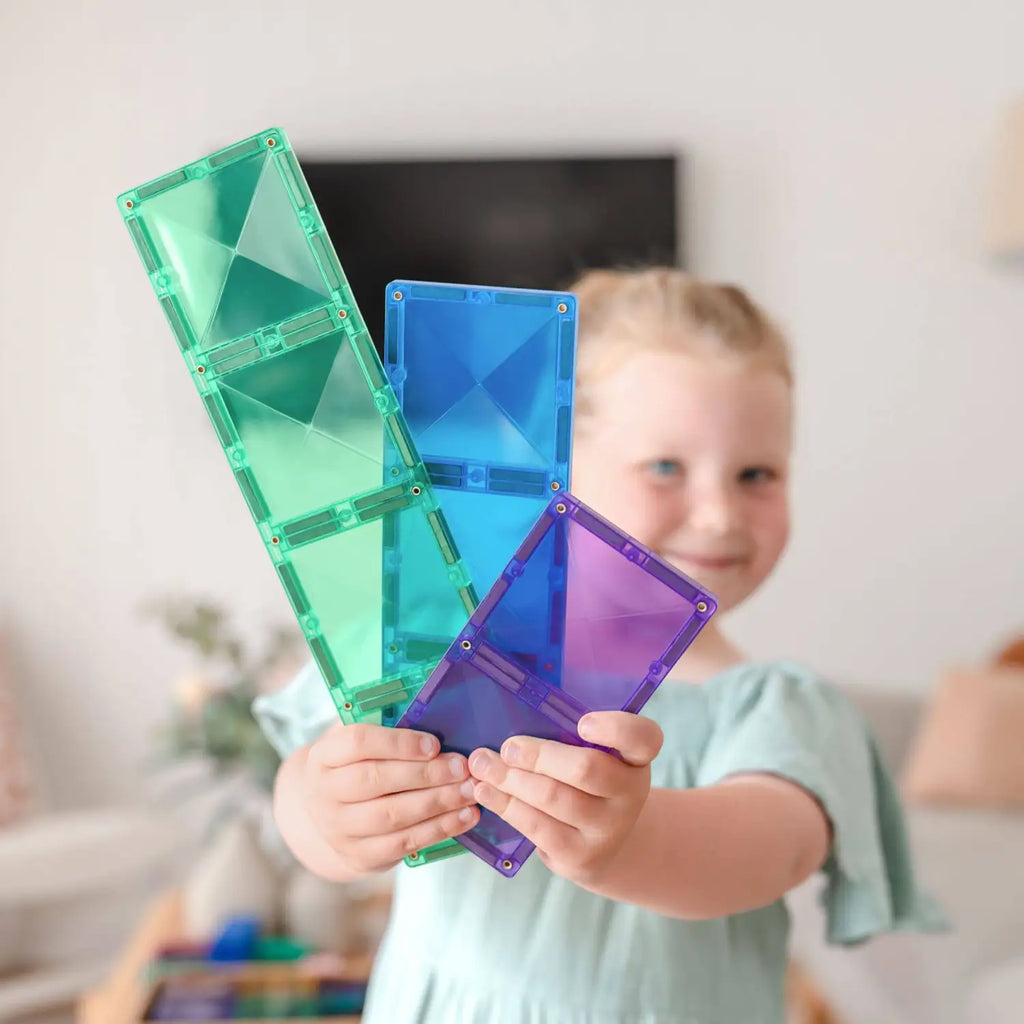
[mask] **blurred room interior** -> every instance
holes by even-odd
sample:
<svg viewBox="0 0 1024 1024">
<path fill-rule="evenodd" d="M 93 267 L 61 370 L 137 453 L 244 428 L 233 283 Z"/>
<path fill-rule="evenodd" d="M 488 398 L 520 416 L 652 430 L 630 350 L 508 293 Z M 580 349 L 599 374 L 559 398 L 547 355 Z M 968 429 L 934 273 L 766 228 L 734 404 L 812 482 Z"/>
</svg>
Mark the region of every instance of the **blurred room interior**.
<svg viewBox="0 0 1024 1024">
<path fill-rule="evenodd" d="M 793 1024 L 1007 1024 L 1024 1019 L 1024 408 L 1024 6 L 1016 0 L 981 0 L 967 11 L 920 2 L 858 6 L 578 2 L 371 4 L 186 2 L 167 10 L 123 3 L 0 3 L 0 97 L 7 153 L 0 167 L 0 495 L 6 540 L 0 583 L 0 1021 L 67 1023 L 125 1024 L 142 1018 L 146 959 L 158 943 L 211 936 L 239 906 L 266 914 L 281 930 L 364 974 L 387 915 L 388 883 L 327 887 L 296 868 L 273 835 L 267 795 L 276 761 L 248 714 L 248 697 L 283 684 L 305 656 L 289 605 L 216 444 L 113 204 L 118 192 L 274 124 L 287 130 L 372 331 L 382 325 L 384 284 L 397 277 L 556 289 L 589 265 L 667 262 L 748 288 L 778 315 L 794 342 L 798 382 L 794 541 L 770 585 L 730 619 L 735 635 L 754 656 L 810 662 L 860 702 L 903 789 L 922 877 L 956 922 L 948 936 L 888 936 L 850 954 L 826 946 L 813 880 L 793 896 Z"/>
</svg>

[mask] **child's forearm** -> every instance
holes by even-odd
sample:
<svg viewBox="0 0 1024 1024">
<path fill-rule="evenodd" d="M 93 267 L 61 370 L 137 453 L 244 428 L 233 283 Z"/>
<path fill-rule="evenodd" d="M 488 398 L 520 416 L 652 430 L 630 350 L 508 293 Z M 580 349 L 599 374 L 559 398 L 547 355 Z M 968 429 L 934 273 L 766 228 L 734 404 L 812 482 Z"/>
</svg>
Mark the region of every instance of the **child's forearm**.
<svg viewBox="0 0 1024 1024">
<path fill-rule="evenodd" d="M 683 790 L 652 789 L 636 826 L 610 867 L 585 884 L 588 889 L 616 900 L 638 904 L 670 917 L 704 919 L 739 913 L 770 904 L 818 869 L 827 855 L 830 839 L 828 822 L 818 802 L 798 786 L 773 776 L 740 776 L 712 787 Z"/>
<path fill-rule="evenodd" d="M 274 788 L 274 814 L 280 833 L 294 856 L 310 871 L 330 881 L 344 882 L 359 876 L 347 866 L 316 830 L 305 809 L 304 770 L 309 748 L 303 747 L 293 752 L 279 767 Z"/>
</svg>

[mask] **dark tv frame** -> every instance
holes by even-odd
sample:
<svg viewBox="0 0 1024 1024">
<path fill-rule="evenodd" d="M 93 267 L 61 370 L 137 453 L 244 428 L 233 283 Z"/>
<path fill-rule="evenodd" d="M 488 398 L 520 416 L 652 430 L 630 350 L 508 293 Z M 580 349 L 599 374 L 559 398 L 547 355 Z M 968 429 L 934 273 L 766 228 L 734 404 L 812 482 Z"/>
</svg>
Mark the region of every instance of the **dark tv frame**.
<svg viewBox="0 0 1024 1024">
<path fill-rule="evenodd" d="M 593 153 L 538 153 L 527 155 L 397 156 L 338 158 L 329 153 L 299 154 L 301 165 L 378 349 L 383 343 L 383 294 L 386 283 L 394 278 L 439 280 L 454 283 L 563 289 L 578 272 L 595 265 L 633 266 L 656 262 L 685 266 L 685 225 L 680 222 L 686 162 L 681 154 L 667 150 Z M 593 240 L 577 254 L 568 253 L 558 278 L 489 270 L 483 258 L 480 274 L 467 269 L 474 261 L 471 247 L 460 257 L 462 268 L 441 258 L 426 270 L 421 251 L 403 260 L 399 227 L 405 210 L 429 228 L 430 212 L 423 201 L 403 192 L 415 175 L 420 177 L 419 187 L 429 189 L 431 177 L 466 175 L 468 184 L 479 188 L 485 180 L 498 185 L 504 173 L 527 183 L 518 185 L 521 209 L 533 217 L 544 202 L 531 196 L 530 175 L 550 175 L 547 185 L 531 186 L 538 198 L 552 186 L 569 191 L 573 174 L 585 181 L 588 172 L 607 171 L 618 166 L 638 177 L 641 169 L 670 190 L 670 209 L 663 218 L 656 218 L 650 208 L 642 212 L 650 224 L 657 222 L 650 245 L 645 249 L 617 227 L 607 241 Z M 373 249 L 373 269 L 363 269 L 360 241 L 352 242 L 347 230 L 366 208 L 345 211 L 345 203 L 330 201 L 331 178 L 349 177 L 354 192 L 364 194 L 368 180 L 394 175 L 387 209 L 379 207 L 368 215 L 376 217 L 388 239 Z M 506 231 L 515 246 L 514 215 L 498 207 L 485 246 Z M 385 269 L 379 255 L 382 248 L 393 244 L 396 255 Z M 616 224 L 628 226 L 624 206 L 613 211 Z M 360 239 L 369 237 L 364 227 L 360 229 Z M 600 201 L 600 193 L 595 190 L 592 201 Z M 438 221 L 443 220 L 444 212 L 439 206 Z M 639 194 L 640 208 L 646 198 Z"/>
</svg>

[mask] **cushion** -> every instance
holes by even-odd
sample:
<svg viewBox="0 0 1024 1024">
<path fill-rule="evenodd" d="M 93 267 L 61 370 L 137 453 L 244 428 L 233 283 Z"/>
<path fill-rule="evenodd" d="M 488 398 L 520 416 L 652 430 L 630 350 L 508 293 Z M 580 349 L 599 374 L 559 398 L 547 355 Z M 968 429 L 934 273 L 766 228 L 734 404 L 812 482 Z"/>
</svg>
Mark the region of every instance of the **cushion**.
<svg viewBox="0 0 1024 1024">
<path fill-rule="evenodd" d="M 974 670 L 961 669 L 947 673 L 925 713 L 907 759 L 902 778 L 903 793 L 909 802 L 1003 809 L 1024 808 L 1024 666 L 998 665 Z"/>
<path fill-rule="evenodd" d="M 1024 951 L 1019 956 L 984 972 L 972 987 L 965 1019 L 969 1024 L 1019 1024 L 1022 1004 L 1024 1006 Z"/>
<path fill-rule="evenodd" d="M 1024 636 L 1021 636 L 1006 645 L 999 654 L 996 659 L 996 664 L 1024 666 Z"/>
<path fill-rule="evenodd" d="M 13 682 L 7 667 L 2 636 L 0 639 L 0 828 L 24 817 L 29 807 L 31 794 L 27 758 L 21 743 L 19 729 L 14 706 Z"/>
<path fill-rule="evenodd" d="M 843 1024 L 966 1024 L 965 1003 L 974 983 L 989 967 L 1024 953 L 1024 871 L 1024 814 L 968 808 L 914 807 L 908 813 L 911 846 L 922 886 L 938 900 L 954 926 L 944 935 L 895 934 L 883 936 L 854 949 L 826 945 L 821 938 L 820 875 L 812 878 L 786 896 L 793 915 L 792 952 L 812 975 L 830 1004 L 841 1012 Z"/>
</svg>

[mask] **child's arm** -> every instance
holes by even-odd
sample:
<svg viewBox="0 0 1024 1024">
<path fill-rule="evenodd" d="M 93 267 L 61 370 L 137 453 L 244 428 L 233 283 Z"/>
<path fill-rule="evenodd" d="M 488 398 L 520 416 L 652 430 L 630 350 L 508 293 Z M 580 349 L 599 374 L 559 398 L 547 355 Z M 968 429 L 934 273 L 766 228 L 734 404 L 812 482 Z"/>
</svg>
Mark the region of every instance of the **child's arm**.
<svg viewBox="0 0 1024 1024">
<path fill-rule="evenodd" d="M 667 915 L 690 918 L 712 918 L 751 910 L 771 903 L 807 878 L 825 862 L 830 842 L 830 826 L 819 804 L 803 789 L 783 779 L 766 775 L 738 776 L 709 787 L 686 790 L 652 789 L 635 827 L 612 863 L 586 887 L 611 898 L 636 903 Z"/>
<path fill-rule="evenodd" d="M 274 813 L 281 835 L 298 860 L 311 871 L 332 881 L 343 881 L 388 869 L 410 853 L 470 829 L 478 820 L 465 758 L 455 754 L 439 755 L 439 744 L 433 736 L 410 730 L 364 725 L 346 726 L 338 723 L 313 744 L 294 751 L 279 767 L 274 794 Z"/>
<path fill-rule="evenodd" d="M 642 905 L 665 915 L 684 918 L 709 918 L 745 911 L 771 903 L 822 865 L 830 844 L 829 822 L 817 801 L 798 785 L 767 775 L 740 775 L 711 787 L 683 790 L 650 789 L 650 764 L 660 747 L 662 734 L 654 722 L 637 716 L 609 711 L 585 716 L 580 725 L 586 740 L 619 750 L 622 761 L 599 751 L 519 736 L 503 745 L 502 757 L 474 751 L 469 768 L 478 779 L 477 800 L 509 821 L 537 844 L 540 855 L 552 870 L 603 896 Z"/>
</svg>

